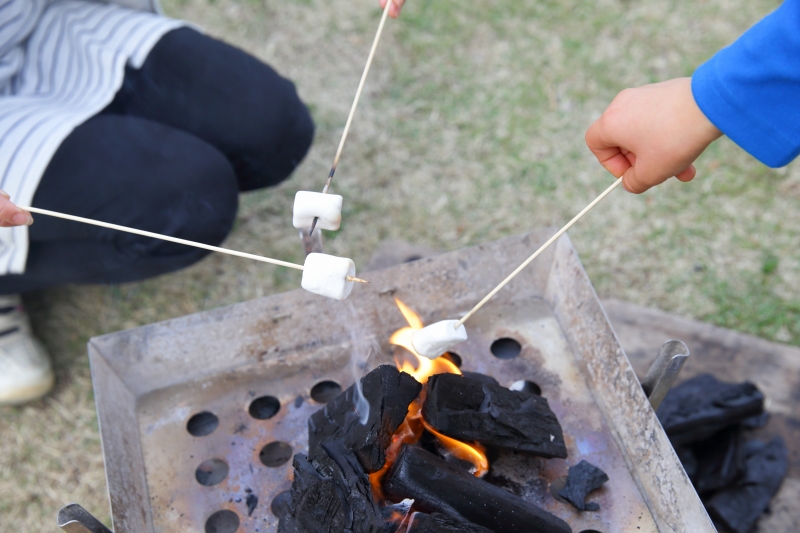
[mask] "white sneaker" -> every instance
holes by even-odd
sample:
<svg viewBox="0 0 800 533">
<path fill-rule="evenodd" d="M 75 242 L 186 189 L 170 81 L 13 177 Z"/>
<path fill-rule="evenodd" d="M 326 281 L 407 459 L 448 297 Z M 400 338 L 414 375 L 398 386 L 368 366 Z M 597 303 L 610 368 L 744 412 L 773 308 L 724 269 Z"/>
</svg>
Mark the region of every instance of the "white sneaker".
<svg viewBox="0 0 800 533">
<path fill-rule="evenodd" d="M 28 402 L 42 396 L 52 389 L 55 379 L 52 369 L 50 359 L 44 347 L 33 335 L 27 315 L 24 313 L 19 296 L 0 296 L 0 405 L 13 405 Z"/>
</svg>

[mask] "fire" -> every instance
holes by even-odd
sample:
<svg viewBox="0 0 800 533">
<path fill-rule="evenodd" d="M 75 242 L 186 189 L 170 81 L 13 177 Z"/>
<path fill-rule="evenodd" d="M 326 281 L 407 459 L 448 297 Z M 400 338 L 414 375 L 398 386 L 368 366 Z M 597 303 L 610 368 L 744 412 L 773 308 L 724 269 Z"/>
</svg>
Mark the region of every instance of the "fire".
<svg viewBox="0 0 800 533">
<path fill-rule="evenodd" d="M 460 368 L 443 356 L 432 360 L 418 354 L 414 349 L 412 343 L 412 337 L 415 331 L 422 329 L 424 325 L 419 317 L 399 299 L 395 298 L 396 303 L 410 326 L 397 330 L 390 338 L 389 342 L 394 345 L 400 346 L 408 351 L 412 359 L 394 358 L 398 369 L 409 374 L 424 385 L 430 376 L 441 373 L 448 373 L 461 374 Z"/>
<path fill-rule="evenodd" d="M 410 404 L 407 416 L 393 436 L 392 441 L 386 452 L 386 463 L 383 468 L 369 476 L 376 498 L 383 499 L 381 488 L 383 478 L 393 463 L 403 445 L 417 443 L 425 430 L 434 434 L 445 449 L 458 459 L 472 463 L 475 476 L 482 477 L 488 470 L 488 460 L 483 447 L 477 443 L 468 444 L 446 436 L 438 432 L 425 422 L 421 412 L 425 397 L 426 390 L 424 387 L 419 396 Z M 431 360 L 416 353 L 411 342 L 414 332 L 424 327 L 420 318 L 401 301 L 395 298 L 396 303 L 409 325 L 396 331 L 390 338 L 390 343 L 404 348 L 410 357 L 395 357 L 397 368 L 409 374 L 425 386 L 431 375 L 443 373 L 461 374 L 459 368 L 444 356 Z"/>
</svg>

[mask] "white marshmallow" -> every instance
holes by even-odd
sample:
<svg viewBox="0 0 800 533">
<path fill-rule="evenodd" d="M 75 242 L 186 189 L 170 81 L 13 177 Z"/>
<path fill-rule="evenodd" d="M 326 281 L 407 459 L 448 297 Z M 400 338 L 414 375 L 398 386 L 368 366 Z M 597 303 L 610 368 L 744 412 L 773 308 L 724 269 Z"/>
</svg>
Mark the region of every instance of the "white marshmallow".
<svg viewBox="0 0 800 533">
<path fill-rule="evenodd" d="M 319 217 L 316 227 L 327 230 L 338 230 L 342 219 L 341 212 L 343 199 L 341 195 L 328 194 L 306 191 L 299 191 L 296 193 L 293 210 L 293 226 L 300 229 L 311 227 L 314 217 Z"/>
<path fill-rule="evenodd" d="M 412 345 L 415 351 L 419 354 L 432 359 L 438 357 L 446 352 L 455 345 L 467 340 L 467 333 L 464 325 L 458 325 L 458 320 L 445 320 L 427 326 L 422 329 L 415 332 L 412 337 Z"/>
<path fill-rule="evenodd" d="M 349 295 L 355 282 L 347 281 L 347 276 L 355 276 L 356 271 L 354 263 L 351 259 L 318 253 L 311 253 L 306 257 L 301 284 L 302 288 L 310 292 L 338 300 L 343 300 Z"/>
</svg>

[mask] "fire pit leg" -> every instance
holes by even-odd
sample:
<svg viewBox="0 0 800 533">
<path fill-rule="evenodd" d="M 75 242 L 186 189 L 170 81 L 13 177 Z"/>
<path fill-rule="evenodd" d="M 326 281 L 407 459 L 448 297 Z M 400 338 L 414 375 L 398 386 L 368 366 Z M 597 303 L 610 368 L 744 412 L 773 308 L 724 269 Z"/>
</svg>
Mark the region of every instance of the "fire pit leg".
<svg viewBox="0 0 800 533">
<path fill-rule="evenodd" d="M 69 504 L 61 509 L 58 513 L 57 520 L 58 526 L 68 533 L 113 533 L 91 514 L 78 504 Z"/>
<path fill-rule="evenodd" d="M 648 371 L 642 383 L 643 390 L 647 396 L 654 411 L 658 409 L 665 396 L 673 384 L 690 354 L 688 347 L 684 342 L 677 340 L 670 340 L 663 344 L 656 359 Z"/>
</svg>

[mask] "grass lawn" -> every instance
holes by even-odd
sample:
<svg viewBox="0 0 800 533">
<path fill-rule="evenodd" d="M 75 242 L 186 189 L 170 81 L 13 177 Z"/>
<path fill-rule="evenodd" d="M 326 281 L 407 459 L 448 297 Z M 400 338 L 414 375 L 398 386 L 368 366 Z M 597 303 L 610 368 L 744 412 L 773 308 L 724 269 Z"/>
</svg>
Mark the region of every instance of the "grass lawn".
<svg viewBox="0 0 800 533">
<path fill-rule="evenodd" d="M 585 147 L 582 133 L 621 89 L 691 73 L 702 62 L 779 4 L 777 0 L 655 0 L 409 1 L 400 20 L 388 22 L 333 187 L 345 197 L 344 223 L 338 232 L 326 234 L 326 250 L 364 265 L 379 242 L 391 238 L 417 242 L 439 250 L 451 250 L 539 228 L 562 225 L 611 182 Z M 800 165 L 768 170 L 725 139 L 714 144 L 698 162 L 698 179 L 687 185 L 673 180 L 639 197 L 617 190 L 569 233 L 599 294 L 654 307 L 800 346 Z M 25 407 L 2 410 L 0 426 L 0 523 L 24 531 L 55 531 L 55 512 L 65 503 L 77 501 L 105 520 L 109 515 L 85 346 L 89 337 L 298 287 L 300 273 L 227 256 L 211 256 L 189 270 L 144 282 L 111 287 L 69 287 L 28 296 L 37 330 L 56 358 L 59 389 L 47 399 Z M 376 0 L 296 0 L 162 0 L 167 14 L 191 21 L 262 58 L 295 82 L 318 123 L 314 147 L 292 179 L 275 189 L 245 194 L 237 226 L 225 246 L 301 262 L 301 249 L 291 223 L 292 198 L 297 189 L 319 190 L 324 182 L 380 15 Z"/>
</svg>

